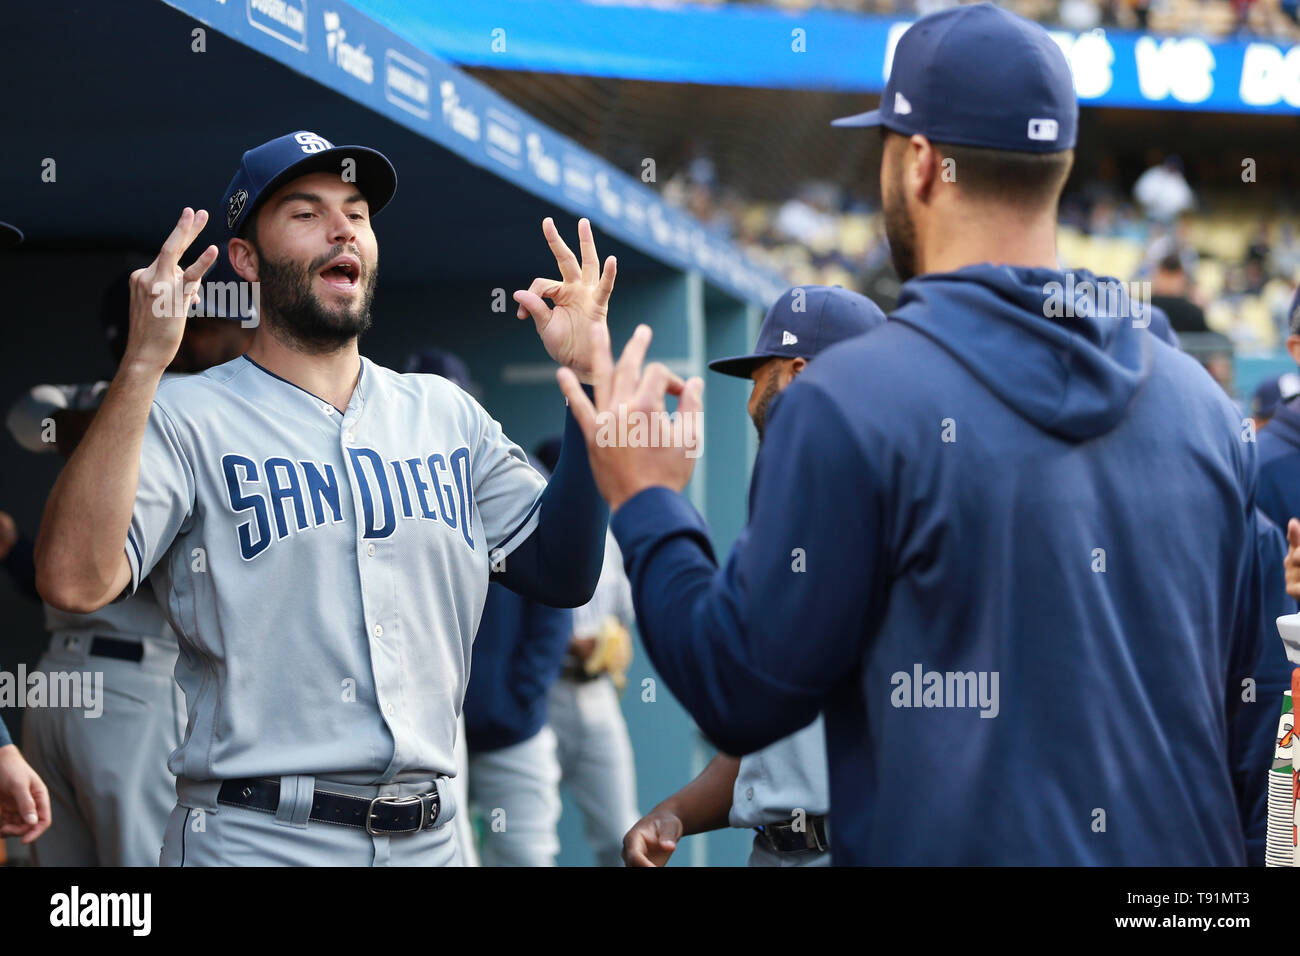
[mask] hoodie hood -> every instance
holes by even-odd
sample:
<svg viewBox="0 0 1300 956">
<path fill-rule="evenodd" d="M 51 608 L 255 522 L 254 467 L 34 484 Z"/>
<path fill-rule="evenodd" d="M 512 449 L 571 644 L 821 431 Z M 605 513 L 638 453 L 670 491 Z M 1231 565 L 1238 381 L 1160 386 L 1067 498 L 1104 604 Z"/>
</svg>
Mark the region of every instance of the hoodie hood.
<svg viewBox="0 0 1300 956">
<path fill-rule="evenodd" d="M 949 352 L 1007 405 L 1042 430 L 1071 441 L 1084 441 L 1106 433 L 1119 423 L 1149 374 L 1154 337 L 1146 329 L 1150 319 L 1139 304 L 1129 298 L 1124 283 L 1081 270 L 1065 273 L 1048 269 L 985 265 L 916 277 L 903 285 L 898 306 L 889 318 L 913 327 Z"/>
</svg>

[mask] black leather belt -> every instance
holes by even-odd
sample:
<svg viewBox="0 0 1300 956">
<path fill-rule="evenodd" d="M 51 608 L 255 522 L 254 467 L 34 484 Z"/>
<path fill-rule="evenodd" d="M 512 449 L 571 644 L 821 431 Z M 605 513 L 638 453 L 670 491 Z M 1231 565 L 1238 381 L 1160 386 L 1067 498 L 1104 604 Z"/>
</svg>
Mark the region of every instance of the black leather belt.
<svg viewBox="0 0 1300 956">
<path fill-rule="evenodd" d="M 143 643 L 139 641 L 133 641 L 104 636 L 93 636 L 89 651 L 90 655 L 98 656 L 139 663 L 143 660 L 145 653 Z"/>
<path fill-rule="evenodd" d="M 604 675 L 604 670 L 593 673 L 588 673 L 580 662 L 577 664 L 567 664 L 562 668 L 561 677 L 568 680 L 578 683 L 586 683 L 597 679 Z"/>
<path fill-rule="evenodd" d="M 437 790 L 403 797 L 383 796 L 374 798 L 358 797 L 317 788 L 314 792 L 313 803 L 308 819 L 312 821 L 361 828 L 374 835 L 412 833 L 433 828 L 440 813 L 440 798 Z M 279 809 L 280 783 L 276 779 L 228 779 L 221 784 L 217 803 L 274 813 Z"/>
<path fill-rule="evenodd" d="M 796 830 L 794 822 L 768 825 L 754 828 L 766 841 L 773 850 L 780 852 L 791 852 L 809 850 L 825 851 L 829 845 L 826 829 L 826 816 L 809 816 L 803 821 L 802 829 Z"/>
</svg>

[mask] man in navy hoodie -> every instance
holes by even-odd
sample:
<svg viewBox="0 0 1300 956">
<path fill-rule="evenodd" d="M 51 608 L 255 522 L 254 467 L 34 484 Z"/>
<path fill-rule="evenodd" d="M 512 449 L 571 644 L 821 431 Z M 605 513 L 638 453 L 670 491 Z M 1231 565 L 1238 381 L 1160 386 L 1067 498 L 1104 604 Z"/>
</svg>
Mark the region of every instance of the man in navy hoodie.
<svg viewBox="0 0 1300 956">
<path fill-rule="evenodd" d="M 727 752 L 744 755 L 798 729 L 824 709 L 831 790 L 830 840 L 834 864 L 1232 865 L 1247 861 L 1233 749 L 1233 720 L 1262 650 L 1252 451 L 1233 405 L 1195 362 L 1146 332 L 1146 322 L 1113 284 L 1056 269 L 1056 209 L 1075 146 L 1078 113 L 1070 70 L 1060 50 L 1041 27 L 985 3 L 923 17 L 900 38 L 880 108 L 844 124 L 883 126 L 882 186 L 887 234 L 903 286 L 898 308 L 881 329 L 826 351 L 781 397 L 757 460 L 747 540 L 718 571 L 703 522 L 681 493 L 692 465 L 681 448 L 610 443 L 600 415 L 657 412 L 667 391 L 680 395 L 675 441 L 701 408 L 699 378 L 681 384 L 657 362 L 640 371 L 650 330 L 639 328 L 617 366 L 600 350 L 592 404 L 567 369 L 558 378 L 585 433 L 598 486 L 616 512 L 611 524 L 626 557 L 644 643 L 659 672 L 705 733 Z"/>
</svg>

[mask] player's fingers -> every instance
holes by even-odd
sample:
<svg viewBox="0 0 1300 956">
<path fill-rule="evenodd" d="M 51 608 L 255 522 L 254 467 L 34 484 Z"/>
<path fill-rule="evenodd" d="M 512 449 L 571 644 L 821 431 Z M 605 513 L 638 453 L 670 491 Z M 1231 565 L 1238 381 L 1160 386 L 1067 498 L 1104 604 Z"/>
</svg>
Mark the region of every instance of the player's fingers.
<svg viewBox="0 0 1300 956">
<path fill-rule="evenodd" d="M 611 404 L 624 404 L 631 400 L 641 376 L 641 368 L 652 337 L 652 332 L 649 326 L 642 324 L 638 326 L 625 346 L 621 355 L 613 370 L 610 399 Z"/>
<path fill-rule="evenodd" d="M 626 867 L 654 867 L 655 865 L 647 855 L 648 846 L 646 836 L 638 823 L 624 838 L 623 857 Z"/>
<path fill-rule="evenodd" d="M 608 327 L 603 323 L 597 323 L 591 327 L 589 334 L 590 356 L 592 384 L 596 408 L 601 411 L 609 410 L 613 384 L 614 363 Z"/>
<path fill-rule="evenodd" d="M 577 281 L 582 278 L 582 270 L 579 262 L 561 236 L 552 218 L 548 217 L 543 220 L 543 229 L 544 235 L 560 269 L 561 274 L 565 282 Z"/>
<path fill-rule="evenodd" d="M 659 411 L 665 409 L 669 381 L 676 376 L 662 362 L 652 362 L 647 366 L 638 386 L 633 401 L 635 407 L 645 411 Z"/>
<path fill-rule="evenodd" d="M 527 315 L 531 315 L 538 329 L 542 329 L 550 320 L 552 312 L 541 297 L 530 291 L 520 291 L 514 292 L 513 297 L 520 306 L 520 312 L 517 317 L 522 319 Z"/>
<path fill-rule="evenodd" d="M 702 412 L 702 394 L 704 387 L 704 381 L 701 377 L 695 376 L 686 381 L 679 398 L 678 411 L 684 415 L 693 414 L 698 414 Z"/>
<path fill-rule="evenodd" d="M 216 260 L 219 253 L 216 245 L 210 245 L 204 251 L 189 267 L 184 270 L 183 276 L 186 288 L 192 283 L 198 284 L 203 276 Z"/>
<path fill-rule="evenodd" d="M 568 401 L 569 407 L 589 446 L 594 440 L 597 427 L 597 410 L 582 388 L 576 374 L 565 366 L 557 370 L 557 380 L 561 390 Z"/>
<path fill-rule="evenodd" d="M 176 225 L 163 244 L 156 262 L 160 266 L 170 274 L 170 270 L 178 264 L 180 257 L 207 223 L 207 214 L 205 210 L 196 211 L 189 207 L 185 207 Z"/>
<path fill-rule="evenodd" d="M 596 305 L 601 306 L 607 305 L 614 286 L 617 269 L 617 260 L 613 255 L 606 260 L 603 272 L 601 276 L 596 295 Z"/>
<path fill-rule="evenodd" d="M 600 264 L 595 245 L 593 232 L 590 221 L 586 217 L 579 219 L 578 230 L 581 259 L 581 274 L 584 282 L 594 283 L 598 280 Z"/>
<path fill-rule="evenodd" d="M 687 449 L 687 457 L 698 457 L 701 452 L 701 446 L 703 435 L 702 404 L 703 378 L 693 377 L 686 382 L 678 402 L 677 412 L 674 418 L 674 447 Z"/>
<path fill-rule="evenodd" d="M 514 295 L 517 302 L 521 292 L 526 292 L 539 299 L 545 298 L 554 300 L 563 287 L 562 281 L 543 277 L 533 278 L 527 290 L 521 290 Z M 526 310 L 522 309 L 516 315 L 521 319 L 525 318 Z M 548 305 L 545 310 L 548 318 L 550 314 L 550 309 Z"/>
</svg>

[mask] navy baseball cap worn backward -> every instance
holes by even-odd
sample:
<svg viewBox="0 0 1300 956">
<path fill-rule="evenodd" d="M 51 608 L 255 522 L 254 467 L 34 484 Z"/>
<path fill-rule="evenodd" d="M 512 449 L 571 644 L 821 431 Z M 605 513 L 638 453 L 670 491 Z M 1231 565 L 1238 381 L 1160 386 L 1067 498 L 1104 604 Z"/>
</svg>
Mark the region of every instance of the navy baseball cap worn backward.
<svg viewBox="0 0 1300 956">
<path fill-rule="evenodd" d="M 1055 152 L 1073 148 L 1077 140 L 1078 108 L 1071 69 L 1062 51 L 1042 27 L 987 2 L 948 9 L 920 19 L 905 31 L 896 44 L 890 73 L 877 110 L 835 120 L 831 125 L 849 127 L 881 126 L 903 135 L 919 134 L 937 143 L 1032 153 Z"/>
<path fill-rule="evenodd" d="M 237 237 L 261 203 L 287 182 L 309 173 L 321 171 L 343 174 L 346 169 L 354 171 L 356 188 L 365 196 L 372 216 L 387 204 L 396 191 L 396 172 L 390 161 L 381 153 L 367 147 L 354 145 L 337 147 L 316 133 L 300 130 L 271 140 L 244 153 L 238 170 L 224 193 L 221 208 L 229 232 Z M 355 170 L 343 164 L 348 158 L 355 162 Z"/>
<path fill-rule="evenodd" d="M 720 373 L 747 379 L 755 367 L 772 358 L 811 358 L 826 348 L 866 332 L 886 321 L 883 311 L 866 297 L 838 286 L 805 285 L 793 287 L 782 294 L 769 310 L 762 324 L 754 353 L 715 360 L 709 363 L 709 368 Z"/>
</svg>

